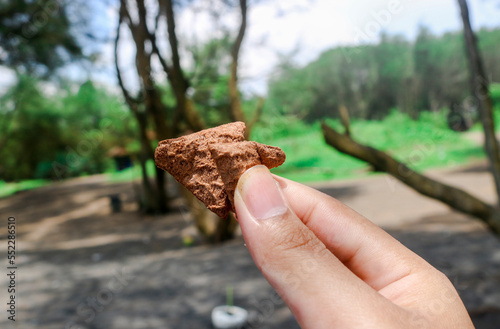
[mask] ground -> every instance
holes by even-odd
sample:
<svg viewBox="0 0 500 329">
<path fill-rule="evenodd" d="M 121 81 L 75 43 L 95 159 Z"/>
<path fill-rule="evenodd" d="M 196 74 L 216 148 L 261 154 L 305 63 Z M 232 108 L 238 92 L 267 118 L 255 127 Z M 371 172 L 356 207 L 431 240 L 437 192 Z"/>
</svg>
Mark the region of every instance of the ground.
<svg viewBox="0 0 500 329">
<path fill-rule="evenodd" d="M 251 315 L 248 328 L 299 328 L 290 312 L 277 297 L 255 266 L 241 237 L 221 245 L 204 245 L 197 239 L 192 247 L 185 247 L 181 238 L 192 233 L 191 218 L 179 199 L 169 215 L 143 217 L 136 210 L 134 199 L 137 186 L 133 183 L 109 183 L 104 176 L 93 176 L 65 181 L 0 200 L 0 214 L 2 218 L 1 243 L 6 246 L 6 224 L 8 216 L 15 216 L 17 225 L 16 326 L 8 320 L 5 310 L 0 318 L 0 328 L 92 328 L 96 329 L 131 328 L 210 328 L 210 312 L 213 307 L 225 303 L 226 286 L 234 287 L 234 304 L 247 308 Z M 458 290 L 478 329 L 498 328 L 500 321 L 500 239 L 496 238 L 477 220 L 453 211 L 437 202 L 421 196 L 386 175 L 379 175 L 366 178 L 317 184 L 312 186 L 341 200 L 387 230 L 400 241 L 447 274 Z M 460 168 L 430 171 L 430 175 L 462 188 L 490 202 L 495 202 L 492 180 L 483 162 Z M 111 213 L 109 195 L 119 195 L 125 203 L 121 213 Z M 0 277 L 2 306 L 7 297 L 8 277 L 4 273 Z"/>
</svg>

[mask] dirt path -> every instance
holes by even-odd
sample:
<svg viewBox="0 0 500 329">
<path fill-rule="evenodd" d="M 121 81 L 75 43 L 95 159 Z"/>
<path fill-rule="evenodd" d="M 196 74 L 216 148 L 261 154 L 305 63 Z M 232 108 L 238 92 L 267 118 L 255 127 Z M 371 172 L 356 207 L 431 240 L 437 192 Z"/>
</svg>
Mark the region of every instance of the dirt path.
<svg viewBox="0 0 500 329">
<path fill-rule="evenodd" d="M 0 200 L 0 217 L 16 216 L 17 224 L 17 327 L 7 320 L 5 314 L 0 319 L 0 328 L 99 328 L 210 328 L 210 309 L 224 303 L 226 285 L 234 286 L 236 304 L 248 308 L 251 313 L 251 328 L 299 328 L 288 310 L 275 296 L 273 291 L 255 267 L 241 238 L 219 246 L 196 245 L 189 248 L 183 246 L 181 236 L 192 224 L 179 199 L 174 211 L 166 216 L 142 217 L 135 211 L 134 190 L 132 183 L 110 184 L 101 176 L 94 176 L 63 182 Z M 386 229 L 402 242 L 448 275 L 459 291 L 473 317 L 478 329 L 499 328 L 500 319 L 500 242 L 485 230 L 484 226 L 469 217 L 451 211 L 445 206 L 421 196 L 385 175 L 380 175 L 361 179 L 318 184 L 313 186 L 338 198 Z M 483 163 L 461 169 L 432 171 L 431 175 L 493 201 L 493 185 Z M 124 210 L 117 214 L 111 213 L 108 195 L 119 195 L 124 202 Z M 2 304 L 6 297 L 7 277 L 2 274 L 0 278 Z M 6 225 L 0 228 L 2 246 L 6 246 Z"/>
</svg>

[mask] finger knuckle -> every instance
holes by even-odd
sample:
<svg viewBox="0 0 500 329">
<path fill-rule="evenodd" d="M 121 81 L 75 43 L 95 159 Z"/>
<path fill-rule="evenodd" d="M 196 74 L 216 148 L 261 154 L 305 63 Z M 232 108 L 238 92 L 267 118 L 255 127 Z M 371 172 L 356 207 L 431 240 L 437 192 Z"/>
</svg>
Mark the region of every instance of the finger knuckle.
<svg viewBox="0 0 500 329">
<path fill-rule="evenodd" d="M 304 226 L 299 227 L 290 227 L 278 234 L 276 238 L 277 245 L 284 251 L 300 251 L 315 252 L 320 252 L 326 248 L 324 246 L 314 234 L 314 233 Z"/>
</svg>

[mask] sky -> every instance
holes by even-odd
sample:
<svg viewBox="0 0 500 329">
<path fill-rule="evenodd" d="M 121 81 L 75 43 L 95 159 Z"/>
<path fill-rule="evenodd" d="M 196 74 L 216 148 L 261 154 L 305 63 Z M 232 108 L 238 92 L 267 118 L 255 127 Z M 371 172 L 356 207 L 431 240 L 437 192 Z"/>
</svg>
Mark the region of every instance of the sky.
<svg viewBox="0 0 500 329">
<path fill-rule="evenodd" d="M 400 34 L 411 40 L 415 38 L 419 25 L 426 25 L 436 34 L 460 30 L 462 25 L 456 0 L 353 0 L 349 1 L 327 0 L 268 0 L 261 1 L 249 8 L 247 33 L 241 50 L 240 71 L 240 86 L 246 94 L 265 94 L 267 82 L 278 62 L 279 54 L 293 54 L 293 60 L 299 65 L 304 65 L 318 57 L 321 52 L 339 45 L 353 45 L 369 42 L 376 42 L 381 31 L 393 34 Z M 213 20 L 206 12 L 193 7 L 184 11 L 177 16 L 177 29 L 180 42 L 187 39 L 191 42 L 207 40 L 214 36 L 215 30 Z M 89 78 L 110 86 L 116 85 L 112 43 L 101 48 L 101 55 L 96 69 L 89 71 L 76 66 L 65 69 L 66 74 L 74 78 L 83 80 Z M 500 0 L 468 0 L 472 24 L 475 29 L 500 26 Z M 118 6 L 112 1 L 108 8 L 100 8 L 93 23 L 114 38 Z M 133 71 L 133 61 L 134 49 L 128 35 L 124 34 L 124 38 L 119 50 L 122 58 L 120 64 L 128 76 L 125 80 L 133 87 L 135 83 Z M 222 15 L 222 24 L 236 32 L 239 24 L 238 12 Z M 12 74 L 0 66 L 0 90 L 12 82 Z M 189 65 L 188 60 L 182 64 Z"/>
<path fill-rule="evenodd" d="M 294 58 L 298 63 L 303 65 L 317 58 L 320 53 L 330 48 L 341 45 L 352 45 L 369 42 L 376 42 L 382 30 L 392 34 L 401 34 L 413 41 L 420 25 L 428 26 L 435 34 L 460 30 L 462 25 L 456 0 L 359 0 L 351 1 L 317 0 L 308 6 L 306 1 L 293 1 L 302 4 L 302 9 L 277 18 L 273 12 L 274 8 L 268 4 L 261 4 L 250 11 L 249 35 L 243 50 L 242 71 L 243 75 L 251 78 L 246 87 L 258 91 L 262 88 L 262 80 L 266 80 L 277 60 L 276 51 L 289 52 L 299 49 Z M 500 26 L 500 1 L 490 0 L 469 0 L 473 28 Z M 267 47 L 252 47 L 266 34 Z M 284 8 L 291 1 L 278 1 Z"/>
</svg>

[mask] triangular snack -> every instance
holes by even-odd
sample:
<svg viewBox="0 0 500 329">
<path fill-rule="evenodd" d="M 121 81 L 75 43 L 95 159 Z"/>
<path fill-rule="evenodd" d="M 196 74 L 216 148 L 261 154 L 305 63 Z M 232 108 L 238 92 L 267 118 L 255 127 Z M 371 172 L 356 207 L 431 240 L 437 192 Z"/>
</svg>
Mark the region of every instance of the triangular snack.
<svg viewBox="0 0 500 329">
<path fill-rule="evenodd" d="M 253 142 L 244 142 L 245 123 L 241 122 L 235 122 L 177 138 L 161 141 L 158 146 L 155 153 L 155 162 L 158 167 L 168 172 L 189 190 L 211 210 L 220 217 L 226 217 L 229 211 L 233 209 L 234 191 L 239 178 L 244 171 L 256 165 L 263 164 L 271 168 L 281 165 L 285 159 L 285 154 L 281 149 Z"/>
</svg>

